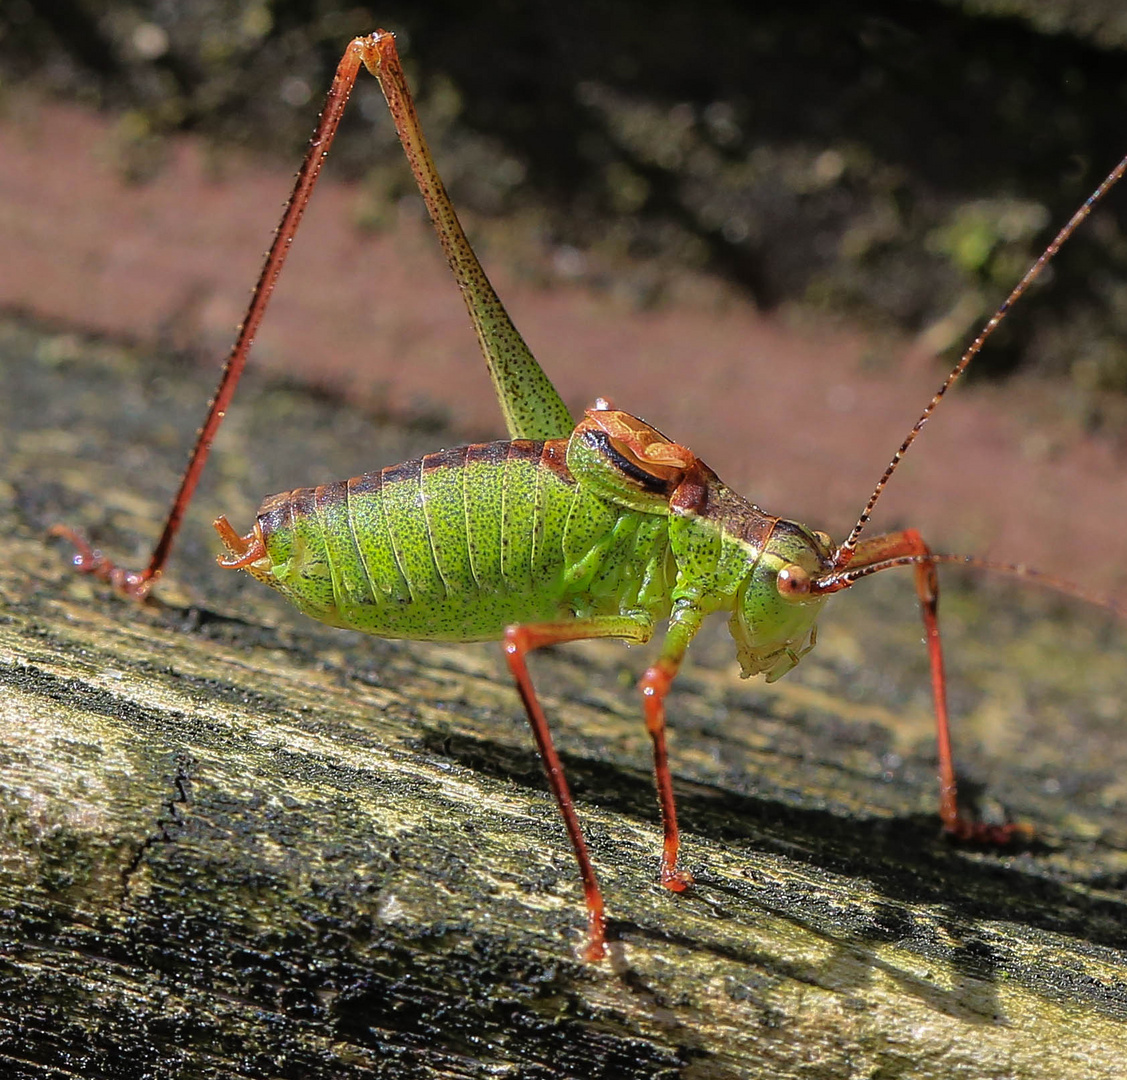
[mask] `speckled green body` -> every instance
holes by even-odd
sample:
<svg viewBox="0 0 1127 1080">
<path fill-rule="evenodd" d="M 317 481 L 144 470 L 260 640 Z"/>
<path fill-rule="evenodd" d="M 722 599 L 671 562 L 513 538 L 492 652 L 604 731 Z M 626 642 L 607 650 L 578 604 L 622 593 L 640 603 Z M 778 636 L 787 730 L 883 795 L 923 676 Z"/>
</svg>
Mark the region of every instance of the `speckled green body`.
<svg viewBox="0 0 1127 1080">
<path fill-rule="evenodd" d="M 565 467 L 564 442 L 520 440 L 456 448 L 339 483 L 277 496 L 264 504 L 259 519 L 271 564 L 265 573 L 251 571 L 286 595 L 297 607 L 321 621 L 382 636 L 440 640 L 497 640 L 508 625 L 643 609 L 658 617 L 668 611 L 671 567 L 665 519 L 614 505 L 576 483 Z"/>
<path fill-rule="evenodd" d="M 262 506 L 257 521 L 267 555 L 246 568 L 319 621 L 386 637 L 458 641 L 500 639 L 507 626 L 617 616 L 629 620 L 629 638 L 647 641 L 659 619 L 691 622 L 689 637 L 704 616 L 719 609 L 731 612 L 731 626 L 745 674 L 764 672 L 773 678 L 792 667 L 805 648 L 821 600 L 799 603 L 782 598 L 774 582 L 781 567 L 797 563 L 819 573 L 829 552 L 803 527 L 766 515 L 725 487 L 709 470 L 707 486 L 687 493 L 625 463 L 600 433 L 580 426 L 569 440 L 519 440 L 459 447 L 338 483 L 271 496 Z"/>
</svg>

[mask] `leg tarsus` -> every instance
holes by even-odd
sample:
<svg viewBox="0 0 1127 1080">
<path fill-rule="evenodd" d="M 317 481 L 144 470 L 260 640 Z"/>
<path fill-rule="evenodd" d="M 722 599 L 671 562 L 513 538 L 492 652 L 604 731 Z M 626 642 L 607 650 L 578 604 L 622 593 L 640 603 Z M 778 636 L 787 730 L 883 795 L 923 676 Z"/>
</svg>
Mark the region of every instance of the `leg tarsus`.
<svg viewBox="0 0 1127 1080">
<path fill-rule="evenodd" d="M 953 823 L 944 823 L 943 832 L 948 838 L 955 842 L 988 847 L 1003 847 L 1031 842 L 1035 834 L 1033 828 L 1029 824 L 1009 822 L 999 826 L 983 822 L 972 822 L 958 816 Z"/>
<path fill-rule="evenodd" d="M 50 527 L 47 535 L 66 539 L 76 549 L 71 562 L 77 572 L 91 575 L 109 584 L 120 595 L 136 600 L 144 600 L 160 576 L 159 570 L 155 571 L 136 572 L 117 566 L 99 550 L 92 547 L 81 533 L 65 525 L 57 524 Z"/>
</svg>

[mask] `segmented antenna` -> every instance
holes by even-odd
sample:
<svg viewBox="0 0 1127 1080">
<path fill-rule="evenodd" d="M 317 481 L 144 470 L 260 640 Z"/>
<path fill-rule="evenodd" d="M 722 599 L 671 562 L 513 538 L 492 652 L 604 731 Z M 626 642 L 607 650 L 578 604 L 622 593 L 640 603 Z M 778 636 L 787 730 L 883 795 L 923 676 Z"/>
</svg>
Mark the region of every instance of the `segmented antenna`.
<svg viewBox="0 0 1127 1080">
<path fill-rule="evenodd" d="M 1127 619 L 1127 606 L 1114 599 L 1067 580 L 1022 564 L 1007 563 L 968 555 L 929 553 L 897 556 L 830 574 L 817 583 L 824 588 L 818 591 L 832 592 L 847 588 L 863 578 L 896 567 L 919 565 L 952 564 L 1013 576 L 1104 609 L 1121 618 Z"/>
<path fill-rule="evenodd" d="M 1092 211 L 1094 207 L 1127 171 L 1127 157 L 1121 160 L 1060 231 L 1007 297 L 964 353 L 933 397 L 890 461 L 848 537 L 834 553 L 834 569 L 841 570 L 852 560 L 860 536 L 870 520 L 873 510 L 883 491 L 908 449 L 915 440 L 950 387 L 963 373 L 971 361 L 981 350 L 986 341 L 1016 302 L 1041 273 L 1046 265 Z"/>
</svg>

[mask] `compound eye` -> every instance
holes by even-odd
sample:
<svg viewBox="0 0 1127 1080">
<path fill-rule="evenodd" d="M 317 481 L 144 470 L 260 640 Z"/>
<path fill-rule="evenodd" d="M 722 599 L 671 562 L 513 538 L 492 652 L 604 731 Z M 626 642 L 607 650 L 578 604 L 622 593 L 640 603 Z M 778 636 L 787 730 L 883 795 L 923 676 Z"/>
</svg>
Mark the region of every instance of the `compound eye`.
<svg viewBox="0 0 1127 1080">
<path fill-rule="evenodd" d="M 811 581 L 809 574 L 800 566 L 794 564 L 790 564 L 779 571 L 776 580 L 777 588 L 781 596 L 785 598 L 793 598 L 806 596 L 810 593 Z"/>
</svg>

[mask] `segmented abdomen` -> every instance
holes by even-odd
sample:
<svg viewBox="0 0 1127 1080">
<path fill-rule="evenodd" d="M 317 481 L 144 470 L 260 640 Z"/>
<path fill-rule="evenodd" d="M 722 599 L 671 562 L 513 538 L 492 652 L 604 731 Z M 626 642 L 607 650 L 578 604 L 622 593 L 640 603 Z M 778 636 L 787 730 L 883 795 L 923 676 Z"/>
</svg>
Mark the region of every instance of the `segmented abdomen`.
<svg viewBox="0 0 1127 1080">
<path fill-rule="evenodd" d="M 518 440 L 454 448 L 341 482 L 272 497 L 264 503 L 257 517 L 271 563 L 269 570 L 251 570 L 290 598 L 301 610 L 325 622 L 380 635 L 426 639 L 467 640 L 497 638 L 511 623 L 551 621 L 575 615 L 577 602 L 599 610 L 607 597 L 613 608 L 620 603 L 624 571 L 629 581 L 642 573 L 649 549 L 660 547 L 659 528 L 583 492 L 565 467 L 566 440 L 538 441 Z M 622 568 L 623 555 L 638 571 Z M 621 528 L 624 515 L 632 519 L 631 528 Z M 646 552 L 635 550 L 642 538 Z"/>
</svg>

